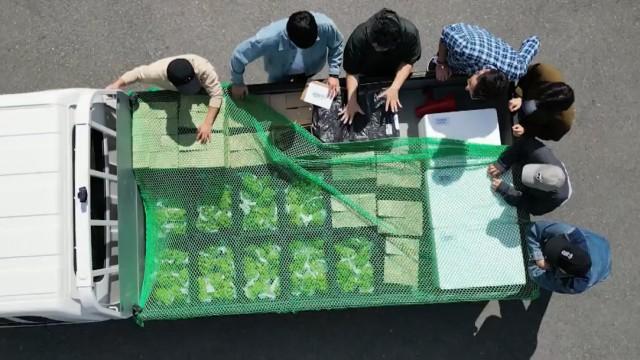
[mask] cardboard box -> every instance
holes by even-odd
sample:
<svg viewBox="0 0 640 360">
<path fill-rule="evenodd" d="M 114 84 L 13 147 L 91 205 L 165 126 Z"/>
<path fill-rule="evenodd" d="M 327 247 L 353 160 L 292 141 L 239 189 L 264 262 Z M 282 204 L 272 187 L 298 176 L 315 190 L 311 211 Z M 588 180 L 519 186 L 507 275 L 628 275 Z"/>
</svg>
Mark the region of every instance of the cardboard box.
<svg viewBox="0 0 640 360">
<path fill-rule="evenodd" d="M 417 239 L 388 237 L 386 241 L 385 246 L 384 277 L 384 282 L 388 283 L 404 285 L 418 287 L 419 250 L 419 243 Z"/>
<path fill-rule="evenodd" d="M 217 150 L 219 151 L 213 149 L 209 150 L 202 151 L 180 152 L 178 155 L 178 162 L 180 168 L 192 168 L 215 167 L 224 167 L 224 154 L 222 150 Z"/>
<path fill-rule="evenodd" d="M 224 142 L 224 135 L 219 133 L 212 133 L 208 143 L 202 144 L 196 140 L 197 134 L 193 133 L 183 134 L 178 135 L 178 149 L 180 152 L 201 151 L 218 151 L 223 152 Z"/>
<path fill-rule="evenodd" d="M 371 223 L 367 220 L 361 217 L 351 209 L 346 207 L 341 201 L 333 197 L 331 198 L 332 216 L 332 228 L 355 227 L 362 227 L 371 226 Z M 375 214 L 376 200 L 375 194 L 351 194 L 346 196 L 360 206 L 366 211 L 372 214 Z"/>
<path fill-rule="evenodd" d="M 290 120 L 302 125 L 307 125 L 311 124 L 312 116 L 312 109 L 310 105 L 300 100 L 298 93 L 289 93 L 287 94 L 275 94 L 268 96 L 268 103 L 274 110 L 283 115 Z"/>
</svg>

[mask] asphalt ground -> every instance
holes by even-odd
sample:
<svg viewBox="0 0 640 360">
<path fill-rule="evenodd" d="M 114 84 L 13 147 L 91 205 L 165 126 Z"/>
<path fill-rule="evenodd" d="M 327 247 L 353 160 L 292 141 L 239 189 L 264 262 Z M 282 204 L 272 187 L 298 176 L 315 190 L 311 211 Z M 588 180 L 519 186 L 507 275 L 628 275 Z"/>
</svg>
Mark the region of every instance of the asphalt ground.
<svg viewBox="0 0 640 360">
<path fill-rule="evenodd" d="M 535 33 L 541 38 L 542 48 L 535 61 L 552 63 L 561 69 L 576 92 L 577 122 L 568 136 L 551 146 L 570 171 L 575 194 L 565 206 L 544 218 L 577 224 L 609 236 L 613 255 L 612 278 L 580 296 L 547 295 L 529 305 L 518 301 L 397 307 L 276 315 L 258 315 L 148 323 L 144 329 L 129 321 L 95 324 L 0 330 L 0 359 L 202 359 L 483 359 L 636 359 L 640 357 L 640 277 L 635 259 L 640 250 L 637 227 L 640 216 L 640 169 L 637 158 L 640 151 L 638 115 L 640 39 L 640 3 L 632 0 L 608 1 L 462 1 L 259 1 L 190 1 L 148 0 L 142 1 L 0 0 L 0 93 L 14 93 L 57 88 L 105 86 L 130 67 L 170 55 L 192 52 L 209 58 L 223 78 L 228 79 L 228 59 L 235 45 L 264 25 L 300 9 L 318 10 L 331 16 L 347 38 L 353 28 L 383 6 L 391 7 L 417 24 L 421 34 L 424 55 L 416 67 L 423 70 L 436 47 L 442 25 L 462 21 L 482 25 L 517 47 L 525 37 Z M 259 83 L 266 80 L 259 63 L 249 68 L 246 82 Z"/>
</svg>

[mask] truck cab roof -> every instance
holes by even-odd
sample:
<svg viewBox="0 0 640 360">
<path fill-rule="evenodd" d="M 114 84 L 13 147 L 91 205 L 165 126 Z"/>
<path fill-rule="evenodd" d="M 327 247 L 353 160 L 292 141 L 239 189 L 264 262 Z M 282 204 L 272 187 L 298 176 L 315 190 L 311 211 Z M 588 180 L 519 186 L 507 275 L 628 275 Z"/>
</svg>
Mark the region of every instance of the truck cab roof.
<svg viewBox="0 0 640 360">
<path fill-rule="evenodd" d="M 78 319 L 91 320 L 92 316 L 86 314 L 86 305 L 80 288 L 85 287 L 95 293 L 97 286 L 92 282 L 91 243 L 89 238 L 88 261 L 86 245 L 82 247 L 84 257 L 77 256 L 76 250 L 80 250 L 80 244 L 76 243 L 78 235 L 76 214 L 78 205 L 88 207 L 89 203 L 79 204 L 75 187 L 77 172 L 75 167 L 77 146 L 90 143 L 91 112 L 94 111 L 95 99 L 104 96 L 99 90 L 87 89 L 64 89 L 22 94 L 0 95 L 0 164 L 0 252 L 0 317 L 25 316 L 40 316 L 56 320 L 71 321 Z M 89 281 L 81 281 L 78 277 L 81 269 Z M 88 153 L 80 157 L 86 160 L 88 169 L 89 150 L 82 149 Z M 88 220 L 85 234 L 92 234 Z M 86 132 L 77 132 L 81 127 L 86 127 Z M 87 139 L 80 141 L 79 136 Z"/>
<path fill-rule="evenodd" d="M 68 297 L 73 271 L 73 204 L 72 187 L 64 184 L 72 184 L 72 131 L 73 123 L 69 122 L 70 112 L 66 98 L 73 95 L 69 92 L 55 93 L 47 91 L 26 96 L 10 95 L 0 97 L 0 153 L 4 154 L 0 159 L 0 218 L 0 284 L 0 305 L 7 309 L 13 305 L 21 309 L 31 305 L 38 308 L 46 307 L 46 303 L 56 303 Z"/>
</svg>

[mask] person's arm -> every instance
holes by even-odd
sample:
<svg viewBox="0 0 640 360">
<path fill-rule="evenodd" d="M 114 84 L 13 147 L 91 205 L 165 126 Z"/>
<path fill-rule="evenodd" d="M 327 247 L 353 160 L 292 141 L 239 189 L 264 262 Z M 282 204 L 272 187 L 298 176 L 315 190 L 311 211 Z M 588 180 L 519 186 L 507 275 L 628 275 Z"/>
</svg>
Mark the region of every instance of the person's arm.
<svg viewBox="0 0 640 360">
<path fill-rule="evenodd" d="M 500 156 L 497 161 L 493 164 L 500 174 L 507 172 L 512 166 L 519 159 L 520 155 L 521 142 L 517 141 L 515 143 L 507 147 Z"/>
<path fill-rule="evenodd" d="M 358 103 L 357 95 L 358 81 L 358 77 L 355 75 L 347 73 L 346 81 L 347 91 L 347 104 L 345 108 L 340 112 L 341 117 L 341 121 L 345 124 L 351 124 L 356 114 L 357 113 L 364 114 Z"/>
<path fill-rule="evenodd" d="M 525 235 L 529 257 L 529 263 L 528 268 L 530 277 L 541 286 L 547 289 L 552 290 L 547 277 L 547 268 L 542 251 L 542 245 L 543 241 L 542 232 L 545 226 L 551 223 L 541 221 L 533 223 Z"/>
<path fill-rule="evenodd" d="M 219 112 L 219 107 L 215 107 L 209 106 L 208 111 L 202 124 L 198 128 L 197 137 L 196 135 L 196 140 L 204 144 L 208 142 L 210 138 L 213 125 L 217 116 Z"/>
<path fill-rule="evenodd" d="M 444 81 L 450 78 L 451 75 L 451 71 L 448 65 L 447 59 L 448 55 L 448 50 L 445 44 L 442 39 L 439 41 L 438 52 L 436 67 L 436 79 L 439 81 Z"/>
<path fill-rule="evenodd" d="M 195 55 L 193 62 L 194 69 L 203 88 L 210 97 L 209 102 L 207 115 L 206 115 L 203 123 L 198 127 L 197 140 L 206 143 L 209 139 L 211 135 L 211 131 L 216 118 L 223 101 L 223 91 L 216 71 L 212 64 L 204 58 Z"/>
<path fill-rule="evenodd" d="M 494 178 L 499 178 L 502 174 L 506 173 L 517 160 L 519 156 L 520 149 L 520 142 L 516 141 L 515 143 L 507 147 L 500 156 L 495 163 L 489 165 L 488 170 L 488 175 Z"/>
<path fill-rule="evenodd" d="M 528 268 L 528 272 L 531 279 L 542 288 L 558 293 L 574 294 L 582 291 L 575 288 L 574 282 L 578 279 L 570 278 L 560 278 L 556 276 L 555 272 L 549 269 L 544 269 L 542 268 L 534 262 L 529 262 Z"/>
<path fill-rule="evenodd" d="M 330 75 L 339 76 L 343 60 L 344 46 L 344 39 L 342 35 L 335 25 L 332 22 L 330 28 L 328 32 L 328 36 L 329 40 L 327 45 L 328 51 L 327 59 L 328 69 L 328 74 Z"/>
<path fill-rule="evenodd" d="M 244 83 L 244 74 L 247 65 L 260 57 L 264 55 L 265 47 L 263 42 L 259 38 L 259 34 L 256 35 L 240 43 L 235 49 L 231 57 L 230 62 L 232 89 L 232 95 L 236 98 L 242 98 L 248 93 L 247 88 Z"/>
<path fill-rule="evenodd" d="M 526 241 L 529 253 L 529 259 L 535 261 L 544 260 L 544 256 L 542 252 L 542 245 L 545 238 L 545 229 L 553 225 L 553 223 L 546 221 L 537 221 L 532 224 L 526 234 Z"/>
<path fill-rule="evenodd" d="M 442 39 L 440 39 L 439 42 L 438 50 L 437 55 L 437 63 L 440 64 L 447 66 L 448 49 Z"/>
<path fill-rule="evenodd" d="M 402 106 L 399 100 L 399 91 L 402 86 L 407 79 L 413 71 L 413 65 L 411 64 L 401 63 L 397 72 L 396 73 L 394 80 L 390 87 L 380 95 L 386 97 L 385 111 L 397 112 Z"/>
<path fill-rule="evenodd" d="M 159 81 L 166 78 L 166 69 L 169 63 L 174 58 L 165 58 L 147 65 L 142 65 L 124 73 L 122 76 L 107 87 L 107 89 L 120 89 L 137 82 L 149 82 L 151 83 Z"/>
<path fill-rule="evenodd" d="M 465 40 L 460 29 L 466 25 L 464 24 L 451 24 L 443 27 L 438 47 L 438 57 L 437 59 L 438 63 L 436 67 L 436 79 L 440 81 L 444 81 L 450 78 L 452 72 L 449 66 L 448 61 L 451 56 L 461 56 L 461 49 L 464 48 Z"/>
<path fill-rule="evenodd" d="M 120 78 L 118 78 L 118 79 L 111 83 L 112 84 L 107 85 L 105 89 L 108 90 L 116 90 L 123 89 L 125 86 L 124 81 Z"/>
<path fill-rule="evenodd" d="M 536 64 L 528 67 L 526 73 L 519 79 L 516 87 L 513 94 L 513 98 L 509 102 L 509 110 L 512 112 L 516 112 L 521 108 L 523 100 L 524 94 L 529 91 L 532 85 L 540 76 L 538 68 L 540 64 Z"/>
<path fill-rule="evenodd" d="M 329 78 L 327 80 L 329 87 L 329 96 L 332 98 L 336 96 L 340 93 L 340 86 L 338 77 L 340 73 L 343 59 L 344 45 L 344 40 L 342 35 L 333 22 L 331 22 L 329 26 L 328 35 L 328 41 L 327 45 L 328 51 L 327 58 Z"/>
<path fill-rule="evenodd" d="M 362 49 L 364 44 L 358 42 L 362 40 L 364 28 L 362 24 L 353 31 L 346 44 L 344 52 L 344 69 L 346 73 L 347 103 L 340 113 L 341 117 L 341 121 L 345 124 L 351 124 L 357 112 L 358 113 L 364 114 L 359 105 L 357 97 L 357 91 L 359 83 L 358 76 L 362 69 L 363 59 Z"/>
<path fill-rule="evenodd" d="M 494 184 L 499 181 L 496 185 L 494 190 L 504 199 L 506 203 L 510 205 L 515 207 L 520 206 L 523 202 L 526 203 L 525 196 L 522 192 L 517 190 L 513 185 L 499 179 L 493 179 Z"/>
<path fill-rule="evenodd" d="M 401 61 L 398 67 L 393 81 L 391 85 L 381 96 L 385 96 L 386 100 L 385 105 L 385 111 L 391 111 L 396 113 L 402 106 L 399 100 L 399 91 L 407 79 L 413 73 L 413 66 L 421 57 L 422 52 L 419 32 L 413 23 L 407 22 L 405 28 L 403 35 L 403 40 L 399 49 L 401 56 Z"/>
<path fill-rule="evenodd" d="M 537 36 L 532 36 L 523 42 L 519 52 L 520 64 L 519 68 L 516 75 L 520 78 L 526 75 L 528 67 L 531 62 L 539 50 L 540 42 Z"/>
</svg>

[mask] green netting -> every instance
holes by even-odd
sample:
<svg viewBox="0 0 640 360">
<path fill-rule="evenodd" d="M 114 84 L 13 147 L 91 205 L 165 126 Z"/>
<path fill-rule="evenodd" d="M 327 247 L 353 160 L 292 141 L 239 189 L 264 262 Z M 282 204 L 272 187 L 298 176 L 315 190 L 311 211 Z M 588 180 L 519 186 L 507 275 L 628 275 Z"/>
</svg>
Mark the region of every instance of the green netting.
<svg viewBox="0 0 640 360">
<path fill-rule="evenodd" d="M 146 249 L 145 274 L 139 303 L 141 320 L 182 318 L 212 315 L 330 309 L 353 307 L 534 297 L 536 289 L 527 279 L 517 213 L 490 192 L 485 169 L 504 150 L 501 146 L 474 145 L 448 140 L 405 138 L 341 144 L 324 144 L 253 96 L 237 105 L 227 94 L 210 141 L 206 146 L 195 142 L 196 130 L 207 112 L 208 98 L 161 91 L 140 93 L 133 115 L 133 164 L 146 212 Z"/>
</svg>

